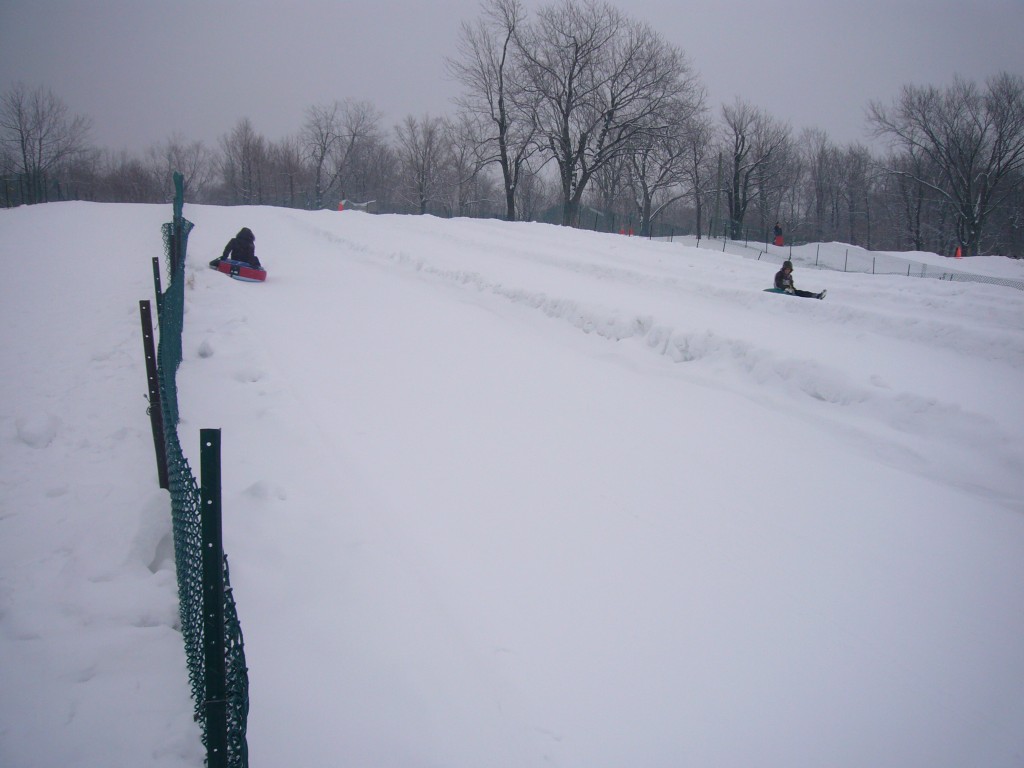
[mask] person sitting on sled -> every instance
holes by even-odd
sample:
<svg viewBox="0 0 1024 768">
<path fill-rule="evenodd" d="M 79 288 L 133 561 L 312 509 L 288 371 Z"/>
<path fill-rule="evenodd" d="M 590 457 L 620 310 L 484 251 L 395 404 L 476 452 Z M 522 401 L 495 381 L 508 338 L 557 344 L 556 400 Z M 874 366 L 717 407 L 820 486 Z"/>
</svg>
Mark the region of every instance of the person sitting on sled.
<svg viewBox="0 0 1024 768">
<path fill-rule="evenodd" d="M 255 254 L 255 236 L 249 228 L 243 227 L 234 238 L 229 241 L 225 247 L 221 257 L 210 263 L 215 269 L 218 261 L 227 260 L 241 261 L 256 269 L 262 269 L 261 265 Z"/>
<path fill-rule="evenodd" d="M 812 298 L 823 299 L 826 294 L 827 290 L 823 290 L 819 293 L 816 293 L 795 289 L 792 278 L 793 266 L 792 261 L 786 260 L 783 264 L 782 268 L 775 274 L 775 288 L 797 296 Z"/>
</svg>

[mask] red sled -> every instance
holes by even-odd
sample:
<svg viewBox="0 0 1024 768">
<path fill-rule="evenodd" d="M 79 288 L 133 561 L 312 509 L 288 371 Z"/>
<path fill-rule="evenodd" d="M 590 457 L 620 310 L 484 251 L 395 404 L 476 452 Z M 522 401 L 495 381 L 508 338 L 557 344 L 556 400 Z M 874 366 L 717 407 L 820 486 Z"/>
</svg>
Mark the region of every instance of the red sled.
<svg viewBox="0 0 1024 768">
<path fill-rule="evenodd" d="M 784 245 L 783 236 L 781 235 L 777 235 L 774 240 L 774 245 L 780 247 Z"/>
<path fill-rule="evenodd" d="M 221 272 L 228 275 L 234 279 L 249 282 L 262 282 L 266 280 L 267 274 L 266 270 L 253 267 L 245 262 L 227 259 L 212 261 L 211 266 Z"/>
</svg>

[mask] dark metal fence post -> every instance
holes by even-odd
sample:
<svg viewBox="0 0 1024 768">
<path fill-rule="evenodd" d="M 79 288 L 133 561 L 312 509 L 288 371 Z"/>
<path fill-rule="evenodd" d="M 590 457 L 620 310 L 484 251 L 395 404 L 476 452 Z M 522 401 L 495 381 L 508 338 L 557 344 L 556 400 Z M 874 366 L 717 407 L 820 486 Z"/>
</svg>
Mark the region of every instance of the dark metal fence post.
<svg viewBox="0 0 1024 768">
<path fill-rule="evenodd" d="M 205 706 L 208 768 L 226 768 L 228 759 L 227 746 L 227 720 L 224 603 L 224 563 L 221 512 L 220 429 L 202 429 L 200 433 L 201 441 L 201 486 L 200 490 L 203 570 L 203 638 L 205 669 Z"/>
<path fill-rule="evenodd" d="M 154 341 L 151 308 L 150 302 L 142 299 L 139 303 L 145 357 L 147 372 L 149 411 L 155 449 L 160 489 L 169 489 L 168 470 L 163 415 L 159 385 L 157 359 Z"/>
<path fill-rule="evenodd" d="M 182 212 L 183 206 L 183 175 L 175 171 L 172 176 L 175 189 L 175 196 L 173 204 L 173 216 L 171 240 L 171 274 L 177 278 L 179 268 L 183 266 L 184 256 L 184 238 Z"/>
<path fill-rule="evenodd" d="M 159 269 L 159 261 L 158 257 L 153 257 L 152 262 L 155 290 L 156 302 L 158 321 L 160 316 L 162 313 L 162 294 L 161 281 Z"/>
</svg>

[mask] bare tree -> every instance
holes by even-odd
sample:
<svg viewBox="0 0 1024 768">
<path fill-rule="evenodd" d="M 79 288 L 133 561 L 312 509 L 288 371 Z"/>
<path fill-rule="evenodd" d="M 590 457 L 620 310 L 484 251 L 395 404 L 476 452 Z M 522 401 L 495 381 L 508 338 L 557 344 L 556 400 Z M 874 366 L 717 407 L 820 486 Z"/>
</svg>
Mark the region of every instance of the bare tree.
<svg viewBox="0 0 1024 768">
<path fill-rule="evenodd" d="M 347 199 L 366 205 L 372 204 L 378 209 L 386 209 L 391 205 L 397 183 L 399 163 L 395 149 L 383 137 L 374 135 L 358 143 L 353 154 L 349 158 L 346 165 L 345 184 Z"/>
<path fill-rule="evenodd" d="M 806 170 L 804 190 L 805 218 L 809 227 L 809 236 L 813 239 L 819 241 L 835 235 L 835 215 L 833 202 L 836 198 L 838 150 L 824 130 L 818 129 L 807 129 L 802 132 L 799 143 L 803 166 Z"/>
<path fill-rule="evenodd" d="M 892 152 L 886 158 L 874 162 L 882 211 L 888 224 L 887 238 L 896 248 L 908 248 L 919 251 L 933 249 L 939 252 L 949 252 L 954 238 L 952 231 L 944 232 L 946 228 L 943 223 L 949 216 L 949 205 L 934 190 L 935 185 L 941 184 L 941 178 L 934 166 L 927 158 L 915 157 L 902 152 Z M 918 178 L 930 179 L 930 184 L 919 183 Z M 892 173 L 891 169 L 897 169 L 899 173 Z"/>
<path fill-rule="evenodd" d="M 788 127 L 778 123 L 763 111 L 737 98 L 734 104 L 723 106 L 722 114 L 725 131 L 725 152 L 728 163 L 728 176 L 724 190 L 728 207 L 730 226 L 730 238 L 739 239 L 743 237 L 744 220 L 748 209 L 758 192 L 770 178 L 771 171 L 766 172 L 774 154 L 783 150 L 789 143 L 790 131 Z"/>
<path fill-rule="evenodd" d="M 487 163 L 487 157 L 481 154 L 484 144 L 481 140 L 480 123 L 470 115 L 463 113 L 458 119 L 443 121 L 444 140 L 447 156 L 443 164 L 447 178 L 444 185 L 449 192 L 448 210 L 451 215 L 463 216 L 488 208 L 493 188 L 483 171 Z"/>
<path fill-rule="evenodd" d="M 301 133 L 301 144 L 313 169 L 313 208 L 317 210 L 323 208 L 325 194 L 333 187 L 337 177 L 328 168 L 328 162 L 341 135 L 340 103 L 336 101 L 326 106 L 316 105 L 308 108 L 306 112 L 306 120 Z"/>
<path fill-rule="evenodd" d="M 714 128 L 707 114 L 703 110 L 686 121 L 684 128 L 684 143 L 685 157 L 681 159 L 681 171 L 685 184 L 693 195 L 695 226 L 698 237 L 703 230 L 705 200 L 713 190 L 715 175 L 713 146 L 714 138 Z"/>
<path fill-rule="evenodd" d="M 342 198 L 354 195 L 355 189 L 351 182 L 356 167 L 361 163 L 365 148 L 372 146 L 382 139 L 381 121 L 383 116 L 371 102 L 346 99 L 343 104 L 342 119 L 342 132 L 332 156 L 334 166 L 337 170 L 339 192 Z"/>
<path fill-rule="evenodd" d="M 516 220 L 516 191 L 525 166 L 536 147 L 533 141 L 536 130 L 527 94 L 523 87 L 523 72 L 515 41 L 518 29 L 525 21 L 525 12 L 519 0 L 492 0 L 483 8 L 483 16 L 471 24 L 462 23 L 458 44 L 459 58 L 446 60 L 448 70 L 467 90 L 457 101 L 462 111 L 480 123 L 480 155 L 488 161 L 499 165 L 504 183 L 505 218 L 510 221 Z"/>
<path fill-rule="evenodd" d="M 756 223 L 757 230 L 767 238 L 773 222 L 784 222 L 787 230 L 793 235 L 799 225 L 799 207 L 796 201 L 796 192 L 804 171 L 801 159 L 787 127 L 775 125 L 786 133 L 784 138 L 757 167 L 752 177 L 756 192 L 753 197 L 758 219 Z"/>
<path fill-rule="evenodd" d="M 949 88 L 904 86 L 891 108 L 872 102 L 869 108 L 869 119 L 876 135 L 890 138 L 894 146 L 915 160 L 909 166 L 888 168 L 890 173 L 909 175 L 919 183 L 930 187 L 948 201 L 956 215 L 956 238 L 965 254 L 980 253 L 985 224 L 995 207 L 1015 191 L 1015 180 L 1024 166 L 1024 77 L 1003 73 L 990 79 L 984 90 L 958 77 Z M 941 184 L 929 178 L 913 176 L 915 166 L 926 159 L 941 173 Z"/>
<path fill-rule="evenodd" d="M 0 97 L 0 139 L 12 164 L 14 172 L 20 177 L 22 199 L 28 203 L 46 202 L 49 198 L 51 185 L 63 165 L 86 150 L 92 120 L 83 116 L 69 116 L 66 104 L 49 90 L 41 87 L 31 91 L 22 83 L 18 83 Z"/>
<path fill-rule="evenodd" d="M 229 202 L 245 204 L 264 204 L 264 178 L 268 156 L 266 139 L 261 135 L 256 133 L 249 118 L 242 118 L 236 125 L 232 132 L 221 139 L 223 155 L 222 160 L 222 174 Z"/>
<path fill-rule="evenodd" d="M 421 215 L 427 213 L 428 205 L 440 196 L 443 184 L 444 136 L 444 125 L 442 119 L 426 115 L 419 119 L 410 115 L 395 128 L 398 144 L 398 153 L 402 175 L 402 189 L 407 198 Z"/>
<path fill-rule="evenodd" d="M 860 144 L 852 144 L 838 156 L 837 171 L 838 191 L 844 205 L 846 225 L 845 241 L 851 244 L 871 247 L 871 202 L 873 182 L 872 177 L 872 158 L 868 148 Z"/>
<path fill-rule="evenodd" d="M 639 215 L 640 233 L 645 236 L 651 234 L 651 225 L 667 207 L 678 200 L 693 194 L 693 188 L 683 184 L 691 177 L 687 174 L 691 153 L 695 151 L 693 143 L 700 131 L 699 118 L 704 102 L 702 89 L 697 93 L 688 95 L 686 99 L 676 100 L 667 110 L 672 116 L 665 125 L 644 134 L 643 139 L 629 155 L 628 178 L 635 208 Z"/>
<path fill-rule="evenodd" d="M 266 182 L 268 200 L 278 205 L 291 208 L 308 207 L 307 184 L 309 174 L 298 139 L 294 137 L 287 137 L 270 145 L 267 154 L 267 165 Z"/>
<path fill-rule="evenodd" d="M 164 202 L 166 192 L 161 187 L 161 175 L 152 164 L 123 150 L 116 153 L 108 151 L 100 152 L 92 169 L 91 190 L 90 199 L 100 202 L 155 203 Z"/>
<path fill-rule="evenodd" d="M 186 200 L 192 202 L 204 202 L 206 192 L 213 179 L 214 169 L 213 153 L 200 141 L 189 141 L 175 133 L 163 142 L 148 149 L 146 154 L 147 160 L 158 178 L 166 200 L 170 200 L 173 195 L 173 172 L 180 172 L 184 180 L 184 195 Z"/>
<path fill-rule="evenodd" d="M 313 178 L 313 207 L 317 209 L 324 207 L 326 197 L 345 198 L 349 193 L 346 181 L 364 144 L 380 137 L 380 113 L 370 102 L 347 99 L 344 101 L 310 107 L 306 112 L 306 121 L 302 129 L 300 141 L 306 157 L 312 166 Z"/>
<path fill-rule="evenodd" d="M 582 198 L 595 208 L 593 229 L 613 230 L 616 226 L 616 217 L 621 217 L 622 222 L 632 217 L 634 208 L 629 182 L 630 165 L 631 157 L 623 154 L 594 171 L 588 193 Z M 580 220 L 581 226 L 585 225 L 583 207 L 581 207 Z M 623 229 L 620 220 L 618 228 Z"/>
<path fill-rule="evenodd" d="M 515 36 L 524 62 L 526 92 L 536 99 L 534 120 L 538 128 L 538 137 L 548 157 L 556 162 L 562 193 L 562 224 L 577 225 L 579 206 L 584 190 L 596 171 L 628 150 L 643 133 L 660 129 L 668 121 L 667 106 L 681 94 L 689 67 L 681 51 L 665 43 L 649 26 L 626 18 L 612 6 L 593 0 L 565 0 L 539 11 L 537 21 Z"/>
</svg>

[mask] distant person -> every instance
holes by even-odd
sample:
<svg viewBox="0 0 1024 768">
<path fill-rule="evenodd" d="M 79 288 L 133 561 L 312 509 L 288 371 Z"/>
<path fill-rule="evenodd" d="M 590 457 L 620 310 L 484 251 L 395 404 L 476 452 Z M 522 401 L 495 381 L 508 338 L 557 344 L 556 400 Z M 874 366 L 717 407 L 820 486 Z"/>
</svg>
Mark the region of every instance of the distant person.
<svg viewBox="0 0 1024 768">
<path fill-rule="evenodd" d="M 216 268 L 218 261 L 231 260 L 244 262 L 256 269 L 263 269 L 255 254 L 255 236 L 249 228 L 243 227 L 234 238 L 229 241 L 225 247 L 221 257 L 212 261 L 209 266 Z"/>
<path fill-rule="evenodd" d="M 773 232 L 774 236 L 774 244 L 777 246 L 783 246 L 784 242 L 783 237 L 783 231 L 779 222 L 777 221 L 774 226 Z"/>
<path fill-rule="evenodd" d="M 823 290 L 819 293 L 815 293 L 796 289 L 792 280 L 793 265 L 791 261 L 786 260 L 781 269 L 775 274 L 775 289 L 791 294 L 802 297 L 823 299 L 827 293 L 827 289 Z"/>
</svg>

